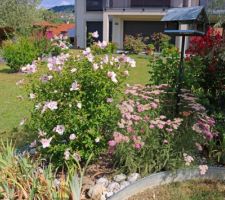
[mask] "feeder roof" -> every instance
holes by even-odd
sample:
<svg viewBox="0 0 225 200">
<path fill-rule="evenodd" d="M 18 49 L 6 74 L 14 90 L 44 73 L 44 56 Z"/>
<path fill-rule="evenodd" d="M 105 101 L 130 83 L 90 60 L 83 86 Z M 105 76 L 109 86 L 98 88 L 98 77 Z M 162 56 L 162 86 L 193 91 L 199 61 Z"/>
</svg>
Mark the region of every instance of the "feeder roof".
<svg viewBox="0 0 225 200">
<path fill-rule="evenodd" d="M 161 21 L 168 22 L 176 22 L 191 23 L 195 21 L 202 22 L 208 22 L 208 20 L 206 12 L 203 6 L 195 6 L 197 7 L 193 7 L 177 8 L 169 9 L 167 13 L 163 18 Z"/>
</svg>

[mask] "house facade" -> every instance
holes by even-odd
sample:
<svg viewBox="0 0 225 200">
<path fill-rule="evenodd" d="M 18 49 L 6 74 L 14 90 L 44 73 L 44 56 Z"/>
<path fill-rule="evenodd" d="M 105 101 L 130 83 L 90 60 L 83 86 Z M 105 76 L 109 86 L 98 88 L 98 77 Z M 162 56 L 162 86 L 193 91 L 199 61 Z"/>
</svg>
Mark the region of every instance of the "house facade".
<svg viewBox="0 0 225 200">
<path fill-rule="evenodd" d="M 76 33 L 77 39 L 76 43 L 78 48 L 85 48 L 87 44 L 87 37 L 89 32 L 93 32 L 97 30 L 100 36 L 99 40 L 111 41 L 116 43 L 121 50 L 123 47 L 123 43 L 125 35 L 132 35 L 141 34 L 144 36 L 149 36 L 155 32 L 163 32 L 164 28 L 164 24 L 160 21 L 169 8 L 184 7 L 199 6 L 201 2 L 198 0 L 76 0 Z M 179 48 L 180 42 L 180 38 L 176 36 L 175 43 Z M 186 27 L 178 27 L 184 29 Z"/>
</svg>

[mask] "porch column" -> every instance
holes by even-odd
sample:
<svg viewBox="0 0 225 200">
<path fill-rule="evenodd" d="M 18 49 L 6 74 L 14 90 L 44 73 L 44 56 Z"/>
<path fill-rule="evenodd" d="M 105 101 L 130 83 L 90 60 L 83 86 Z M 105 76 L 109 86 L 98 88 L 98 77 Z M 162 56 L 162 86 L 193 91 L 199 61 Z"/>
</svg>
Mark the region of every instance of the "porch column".
<svg viewBox="0 0 225 200">
<path fill-rule="evenodd" d="M 181 50 L 182 38 L 183 37 L 177 36 L 176 39 L 176 47 L 180 50 Z M 188 30 L 188 25 L 184 24 L 185 25 L 180 25 L 179 28 L 179 30 Z M 189 37 L 186 37 L 185 44 L 185 50 L 188 48 L 189 44 Z"/>
<path fill-rule="evenodd" d="M 103 15 L 103 40 L 109 42 L 109 16 L 107 12 L 104 12 Z"/>
<path fill-rule="evenodd" d="M 116 43 L 118 48 L 121 49 L 123 49 L 123 21 L 120 17 L 116 16 L 113 16 L 112 21 L 112 42 Z"/>
</svg>

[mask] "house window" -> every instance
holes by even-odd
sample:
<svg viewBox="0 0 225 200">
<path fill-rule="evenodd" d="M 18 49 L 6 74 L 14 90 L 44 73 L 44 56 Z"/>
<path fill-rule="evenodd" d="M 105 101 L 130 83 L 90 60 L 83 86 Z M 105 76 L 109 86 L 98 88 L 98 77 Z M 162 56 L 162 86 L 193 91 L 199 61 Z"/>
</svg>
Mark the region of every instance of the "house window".
<svg viewBox="0 0 225 200">
<path fill-rule="evenodd" d="M 131 7 L 169 7 L 170 5 L 170 0 L 131 0 Z"/>
<path fill-rule="evenodd" d="M 103 11 L 103 0 L 86 0 L 86 10 L 89 11 Z"/>
</svg>

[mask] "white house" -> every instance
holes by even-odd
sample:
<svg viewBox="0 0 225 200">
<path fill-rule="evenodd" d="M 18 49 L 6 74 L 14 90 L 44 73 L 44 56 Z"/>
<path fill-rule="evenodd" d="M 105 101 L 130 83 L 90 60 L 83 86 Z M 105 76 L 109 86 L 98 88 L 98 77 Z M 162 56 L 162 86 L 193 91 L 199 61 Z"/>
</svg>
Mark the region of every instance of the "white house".
<svg viewBox="0 0 225 200">
<path fill-rule="evenodd" d="M 124 35 L 133 35 L 141 33 L 144 36 L 149 36 L 155 32 L 163 32 L 164 28 L 164 24 L 159 20 L 165 15 L 167 10 L 171 8 L 180 7 L 187 7 L 196 6 L 200 5 L 200 0 L 76 0 L 76 25 L 77 47 L 80 48 L 85 48 L 87 41 L 87 36 L 89 32 L 93 32 L 97 30 L 100 36 L 99 40 L 111 41 L 116 43 L 121 50 L 123 47 Z M 178 36 L 174 41 L 179 48 L 180 41 Z M 184 26 L 179 28 L 185 28 Z"/>
</svg>

